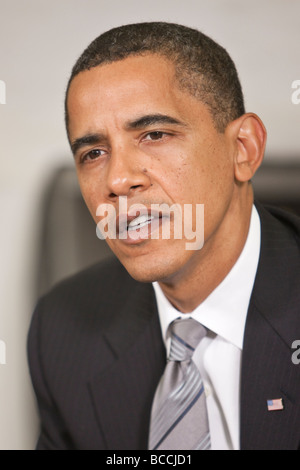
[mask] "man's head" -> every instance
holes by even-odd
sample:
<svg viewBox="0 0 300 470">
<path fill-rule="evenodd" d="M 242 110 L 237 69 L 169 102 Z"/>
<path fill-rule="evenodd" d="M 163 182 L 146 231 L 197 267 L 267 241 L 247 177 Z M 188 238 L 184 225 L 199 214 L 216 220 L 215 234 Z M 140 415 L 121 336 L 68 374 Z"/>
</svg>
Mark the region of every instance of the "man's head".
<svg viewBox="0 0 300 470">
<path fill-rule="evenodd" d="M 75 76 L 81 72 L 95 67 L 124 59 L 130 56 L 136 56 L 150 54 L 157 54 L 170 60 L 175 65 L 175 75 L 179 85 L 208 106 L 212 115 L 217 129 L 222 132 L 226 128 L 227 124 L 245 113 L 242 91 L 235 65 L 226 50 L 211 39 L 197 30 L 177 24 L 158 22 L 127 25 L 115 28 L 99 36 L 90 44 L 79 58 L 72 71 L 68 87 Z M 66 105 L 66 123 L 68 129 L 68 113 Z"/>
<path fill-rule="evenodd" d="M 108 239 L 108 244 L 133 277 L 142 281 L 181 282 L 198 282 L 204 276 L 212 284 L 220 281 L 242 248 L 248 229 L 253 196 L 249 181 L 262 160 L 265 141 L 265 129 L 256 114 L 243 114 L 242 95 L 234 66 L 225 51 L 201 34 L 180 26 L 157 23 L 123 27 L 104 34 L 93 42 L 75 65 L 69 84 L 66 102 L 68 131 L 82 194 L 96 223 L 105 215 L 98 210 L 106 204 L 116 209 L 117 227 L 124 216 L 128 223 L 126 239 Z M 186 204 L 193 209 L 189 222 L 193 231 L 197 230 L 196 206 L 204 203 L 204 247 L 197 251 L 187 251 L 185 237 L 177 239 L 171 229 L 170 239 L 157 238 L 151 220 L 152 216 L 160 231 L 166 223 L 174 224 L 173 214 L 168 218 L 161 212 L 155 214 L 152 209 L 153 204 L 171 207 L 177 204 L 184 210 Z M 132 219 L 132 212 L 137 203 L 147 208 L 146 220 Z M 127 198 L 126 212 L 120 210 L 120 198 Z M 149 43 L 157 48 L 149 50 Z M 179 49 L 185 52 L 181 57 Z"/>
</svg>

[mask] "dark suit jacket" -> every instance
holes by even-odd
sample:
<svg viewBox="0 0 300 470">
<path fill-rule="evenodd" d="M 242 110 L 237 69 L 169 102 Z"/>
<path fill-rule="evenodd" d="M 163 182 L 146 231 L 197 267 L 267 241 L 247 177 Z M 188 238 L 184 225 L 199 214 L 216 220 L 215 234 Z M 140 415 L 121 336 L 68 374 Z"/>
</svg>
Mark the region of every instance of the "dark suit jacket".
<svg viewBox="0 0 300 470">
<path fill-rule="evenodd" d="M 115 259 L 87 270 L 61 283 L 40 300 L 33 316 L 28 343 L 30 369 L 41 415 L 41 432 L 37 449 L 102 449 L 113 450 L 146 449 L 151 405 L 156 387 L 165 365 L 165 350 L 162 341 L 156 304 L 152 285 L 135 282 Z M 241 449 L 298 449 L 300 445 L 300 366 L 292 362 L 292 342 L 300 338 L 300 219 L 276 210 L 273 215 L 258 205 L 262 226 L 262 241 L 260 261 L 247 317 L 242 360 L 241 385 Z M 283 398 L 284 411 L 267 411 L 267 399 Z"/>
</svg>

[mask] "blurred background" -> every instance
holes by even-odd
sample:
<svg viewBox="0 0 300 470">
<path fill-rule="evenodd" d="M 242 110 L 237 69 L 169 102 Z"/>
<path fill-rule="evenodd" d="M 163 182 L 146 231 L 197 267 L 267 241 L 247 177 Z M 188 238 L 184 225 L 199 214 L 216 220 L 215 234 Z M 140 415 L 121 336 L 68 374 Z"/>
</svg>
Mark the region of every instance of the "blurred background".
<svg viewBox="0 0 300 470">
<path fill-rule="evenodd" d="M 265 160 L 266 172 L 258 173 L 257 186 L 267 200 L 272 189 L 272 198 L 287 205 L 300 197 L 300 145 L 299 140 L 300 106 L 292 103 L 292 83 L 300 78 L 300 0 L 294 0 L 183 0 L 0 0 L 0 78 L 6 85 L 6 101 L 0 99 L 0 206 L 1 221 L 0 242 L 0 336 L 2 355 L 0 359 L 0 449 L 34 449 L 39 425 L 28 371 L 26 352 L 26 338 L 31 315 L 38 297 L 60 278 L 108 254 L 103 244 L 96 237 L 91 218 L 84 207 L 78 189 L 64 127 L 64 93 L 71 68 L 85 47 L 103 31 L 125 23 L 162 20 L 176 22 L 200 29 L 225 47 L 235 61 L 244 90 L 247 111 L 253 111 L 261 117 L 268 131 L 268 141 Z"/>
</svg>

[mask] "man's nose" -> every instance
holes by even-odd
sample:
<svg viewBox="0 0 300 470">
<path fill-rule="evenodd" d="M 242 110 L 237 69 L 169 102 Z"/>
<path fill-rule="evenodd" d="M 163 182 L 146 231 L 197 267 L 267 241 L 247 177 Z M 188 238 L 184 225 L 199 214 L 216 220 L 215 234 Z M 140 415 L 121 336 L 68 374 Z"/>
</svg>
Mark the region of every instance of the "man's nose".
<svg viewBox="0 0 300 470">
<path fill-rule="evenodd" d="M 112 151 L 107 167 L 106 180 L 106 190 L 108 199 L 113 199 L 123 195 L 128 197 L 133 193 L 137 191 L 142 191 L 148 188 L 151 184 L 150 179 L 142 162 L 142 157 L 136 149 L 132 149 L 122 147 L 118 147 Z"/>
</svg>

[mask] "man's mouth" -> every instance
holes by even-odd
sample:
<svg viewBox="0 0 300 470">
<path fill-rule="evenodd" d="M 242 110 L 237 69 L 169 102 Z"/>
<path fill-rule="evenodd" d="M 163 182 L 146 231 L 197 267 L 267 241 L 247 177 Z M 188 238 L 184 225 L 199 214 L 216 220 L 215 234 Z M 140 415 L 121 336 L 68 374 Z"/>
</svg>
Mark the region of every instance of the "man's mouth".
<svg viewBox="0 0 300 470">
<path fill-rule="evenodd" d="M 140 228 L 147 226 L 145 225 L 151 224 L 151 222 L 154 218 L 154 216 L 152 215 L 140 215 L 131 221 L 130 221 L 127 226 L 127 231 L 129 232 L 135 230 L 142 229 Z"/>
<path fill-rule="evenodd" d="M 117 218 L 117 223 L 116 223 L 118 238 L 122 240 L 126 241 L 130 243 L 137 242 L 151 238 L 159 238 L 153 235 L 155 232 L 156 234 L 159 229 L 162 217 L 162 213 L 148 210 L 146 211 L 137 211 L 137 213 L 133 215 L 130 214 L 129 210 L 127 214 L 120 214 Z"/>
</svg>

